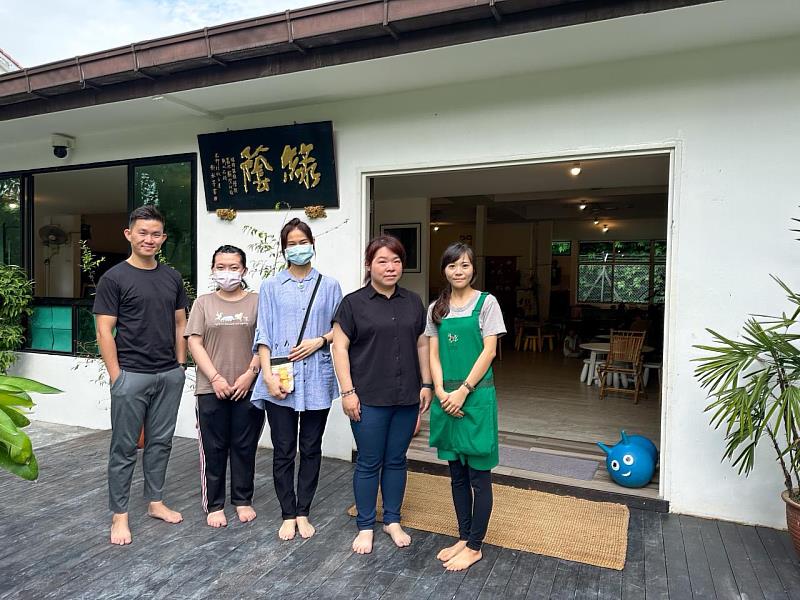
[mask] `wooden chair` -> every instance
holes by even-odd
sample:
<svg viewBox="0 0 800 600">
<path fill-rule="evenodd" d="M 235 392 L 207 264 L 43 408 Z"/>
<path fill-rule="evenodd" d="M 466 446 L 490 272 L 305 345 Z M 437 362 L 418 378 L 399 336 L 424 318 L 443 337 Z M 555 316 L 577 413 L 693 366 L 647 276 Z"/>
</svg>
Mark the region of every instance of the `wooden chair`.
<svg viewBox="0 0 800 600">
<path fill-rule="evenodd" d="M 630 376 L 634 384 L 632 389 L 622 388 L 613 388 L 616 392 L 625 393 L 630 393 L 634 395 L 634 403 L 638 404 L 640 393 L 644 393 L 642 389 L 642 350 L 645 335 L 645 331 L 619 331 L 612 330 L 611 333 L 609 353 L 604 364 L 597 367 L 597 375 L 600 385 L 600 399 L 604 399 L 608 386 L 607 376 L 616 374 Z"/>
</svg>

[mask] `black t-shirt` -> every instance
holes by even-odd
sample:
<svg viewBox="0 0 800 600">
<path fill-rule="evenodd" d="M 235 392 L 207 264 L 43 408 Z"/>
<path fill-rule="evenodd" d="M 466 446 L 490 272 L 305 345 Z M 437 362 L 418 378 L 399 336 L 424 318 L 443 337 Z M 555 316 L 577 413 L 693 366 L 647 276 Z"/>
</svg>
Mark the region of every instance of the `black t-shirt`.
<svg viewBox="0 0 800 600">
<path fill-rule="evenodd" d="M 407 289 L 397 287 L 395 293 L 389 298 L 378 292 L 370 284 L 344 297 L 332 321 L 338 324 L 350 340 L 349 355 L 352 381 L 361 402 L 369 406 L 417 405 L 422 382 L 417 349 L 417 339 L 424 333 L 426 322 L 426 312 L 420 297 Z"/>
<path fill-rule="evenodd" d="M 137 268 L 124 261 L 106 271 L 98 283 L 93 310 L 94 314 L 117 316 L 115 339 L 120 369 L 141 373 L 158 373 L 168 371 L 178 366 L 175 351 L 176 328 L 175 323 L 175 312 L 186 307 L 188 303 L 180 274 L 172 268 L 162 264 L 151 270 Z"/>
</svg>

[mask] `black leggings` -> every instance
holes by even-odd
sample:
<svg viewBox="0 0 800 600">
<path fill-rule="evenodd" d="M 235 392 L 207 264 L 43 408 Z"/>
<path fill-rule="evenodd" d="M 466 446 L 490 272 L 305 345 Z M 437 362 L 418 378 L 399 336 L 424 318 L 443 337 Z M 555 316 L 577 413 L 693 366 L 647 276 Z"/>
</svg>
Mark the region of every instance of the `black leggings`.
<svg viewBox="0 0 800 600">
<path fill-rule="evenodd" d="M 467 547 L 476 551 L 480 550 L 484 538 L 486 534 L 493 504 L 493 498 L 491 478 L 491 470 L 477 470 L 463 464 L 459 461 L 449 461 L 451 479 L 452 495 L 458 521 L 459 539 L 467 542 Z"/>
</svg>

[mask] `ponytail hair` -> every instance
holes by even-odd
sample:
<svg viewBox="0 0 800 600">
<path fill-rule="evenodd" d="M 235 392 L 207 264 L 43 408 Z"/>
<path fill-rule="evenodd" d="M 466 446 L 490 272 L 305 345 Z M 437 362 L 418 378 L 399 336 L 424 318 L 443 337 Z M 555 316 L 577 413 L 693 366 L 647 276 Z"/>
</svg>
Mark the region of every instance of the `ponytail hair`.
<svg viewBox="0 0 800 600">
<path fill-rule="evenodd" d="M 450 308 L 450 301 L 452 293 L 452 286 L 446 279 L 446 267 L 451 264 L 456 262 L 465 254 L 473 267 L 473 277 L 469 284 L 473 283 L 477 275 L 476 270 L 474 250 L 467 244 L 460 242 L 453 242 L 445 250 L 441 258 L 440 265 L 441 272 L 447 282 L 444 288 L 437 299 L 432 310 L 432 320 L 438 327 L 444 318 L 449 314 Z"/>
</svg>

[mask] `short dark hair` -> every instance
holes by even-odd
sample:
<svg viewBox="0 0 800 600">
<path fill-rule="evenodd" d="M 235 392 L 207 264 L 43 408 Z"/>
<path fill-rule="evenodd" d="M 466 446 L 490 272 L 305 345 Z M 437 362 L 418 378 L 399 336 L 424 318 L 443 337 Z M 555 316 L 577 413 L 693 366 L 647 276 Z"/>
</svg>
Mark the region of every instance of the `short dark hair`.
<svg viewBox="0 0 800 600">
<path fill-rule="evenodd" d="M 308 224 L 298 218 L 293 218 L 284 225 L 280 233 L 280 237 L 281 251 L 284 253 L 288 242 L 288 235 L 296 229 L 300 230 L 310 241 L 313 246 L 314 242 L 314 238 L 311 230 Z"/>
<path fill-rule="evenodd" d="M 365 250 L 365 266 L 369 266 L 374 259 L 378 251 L 382 248 L 386 248 L 395 254 L 400 258 L 402 266 L 405 267 L 406 261 L 406 252 L 404 247 L 400 240 L 393 236 L 387 235 L 382 235 L 373 238 L 368 244 Z M 365 283 L 371 279 L 369 270 L 366 270 Z"/>
<path fill-rule="evenodd" d="M 165 220 L 163 216 L 156 206 L 151 204 L 146 204 L 135 209 L 130 213 L 128 226 L 130 229 L 137 220 L 152 220 L 159 221 L 162 225 L 165 225 Z"/>
<path fill-rule="evenodd" d="M 241 249 L 237 247 L 232 245 L 224 244 L 216 249 L 213 254 L 212 257 L 211 267 L 213 268 L 216 260 L 216 256 L 221 253 L 224 254 L 238 254 L 240 258 L 243 268 L 247 268 L 246 257 L 245 252 Z"/>
</svg>

